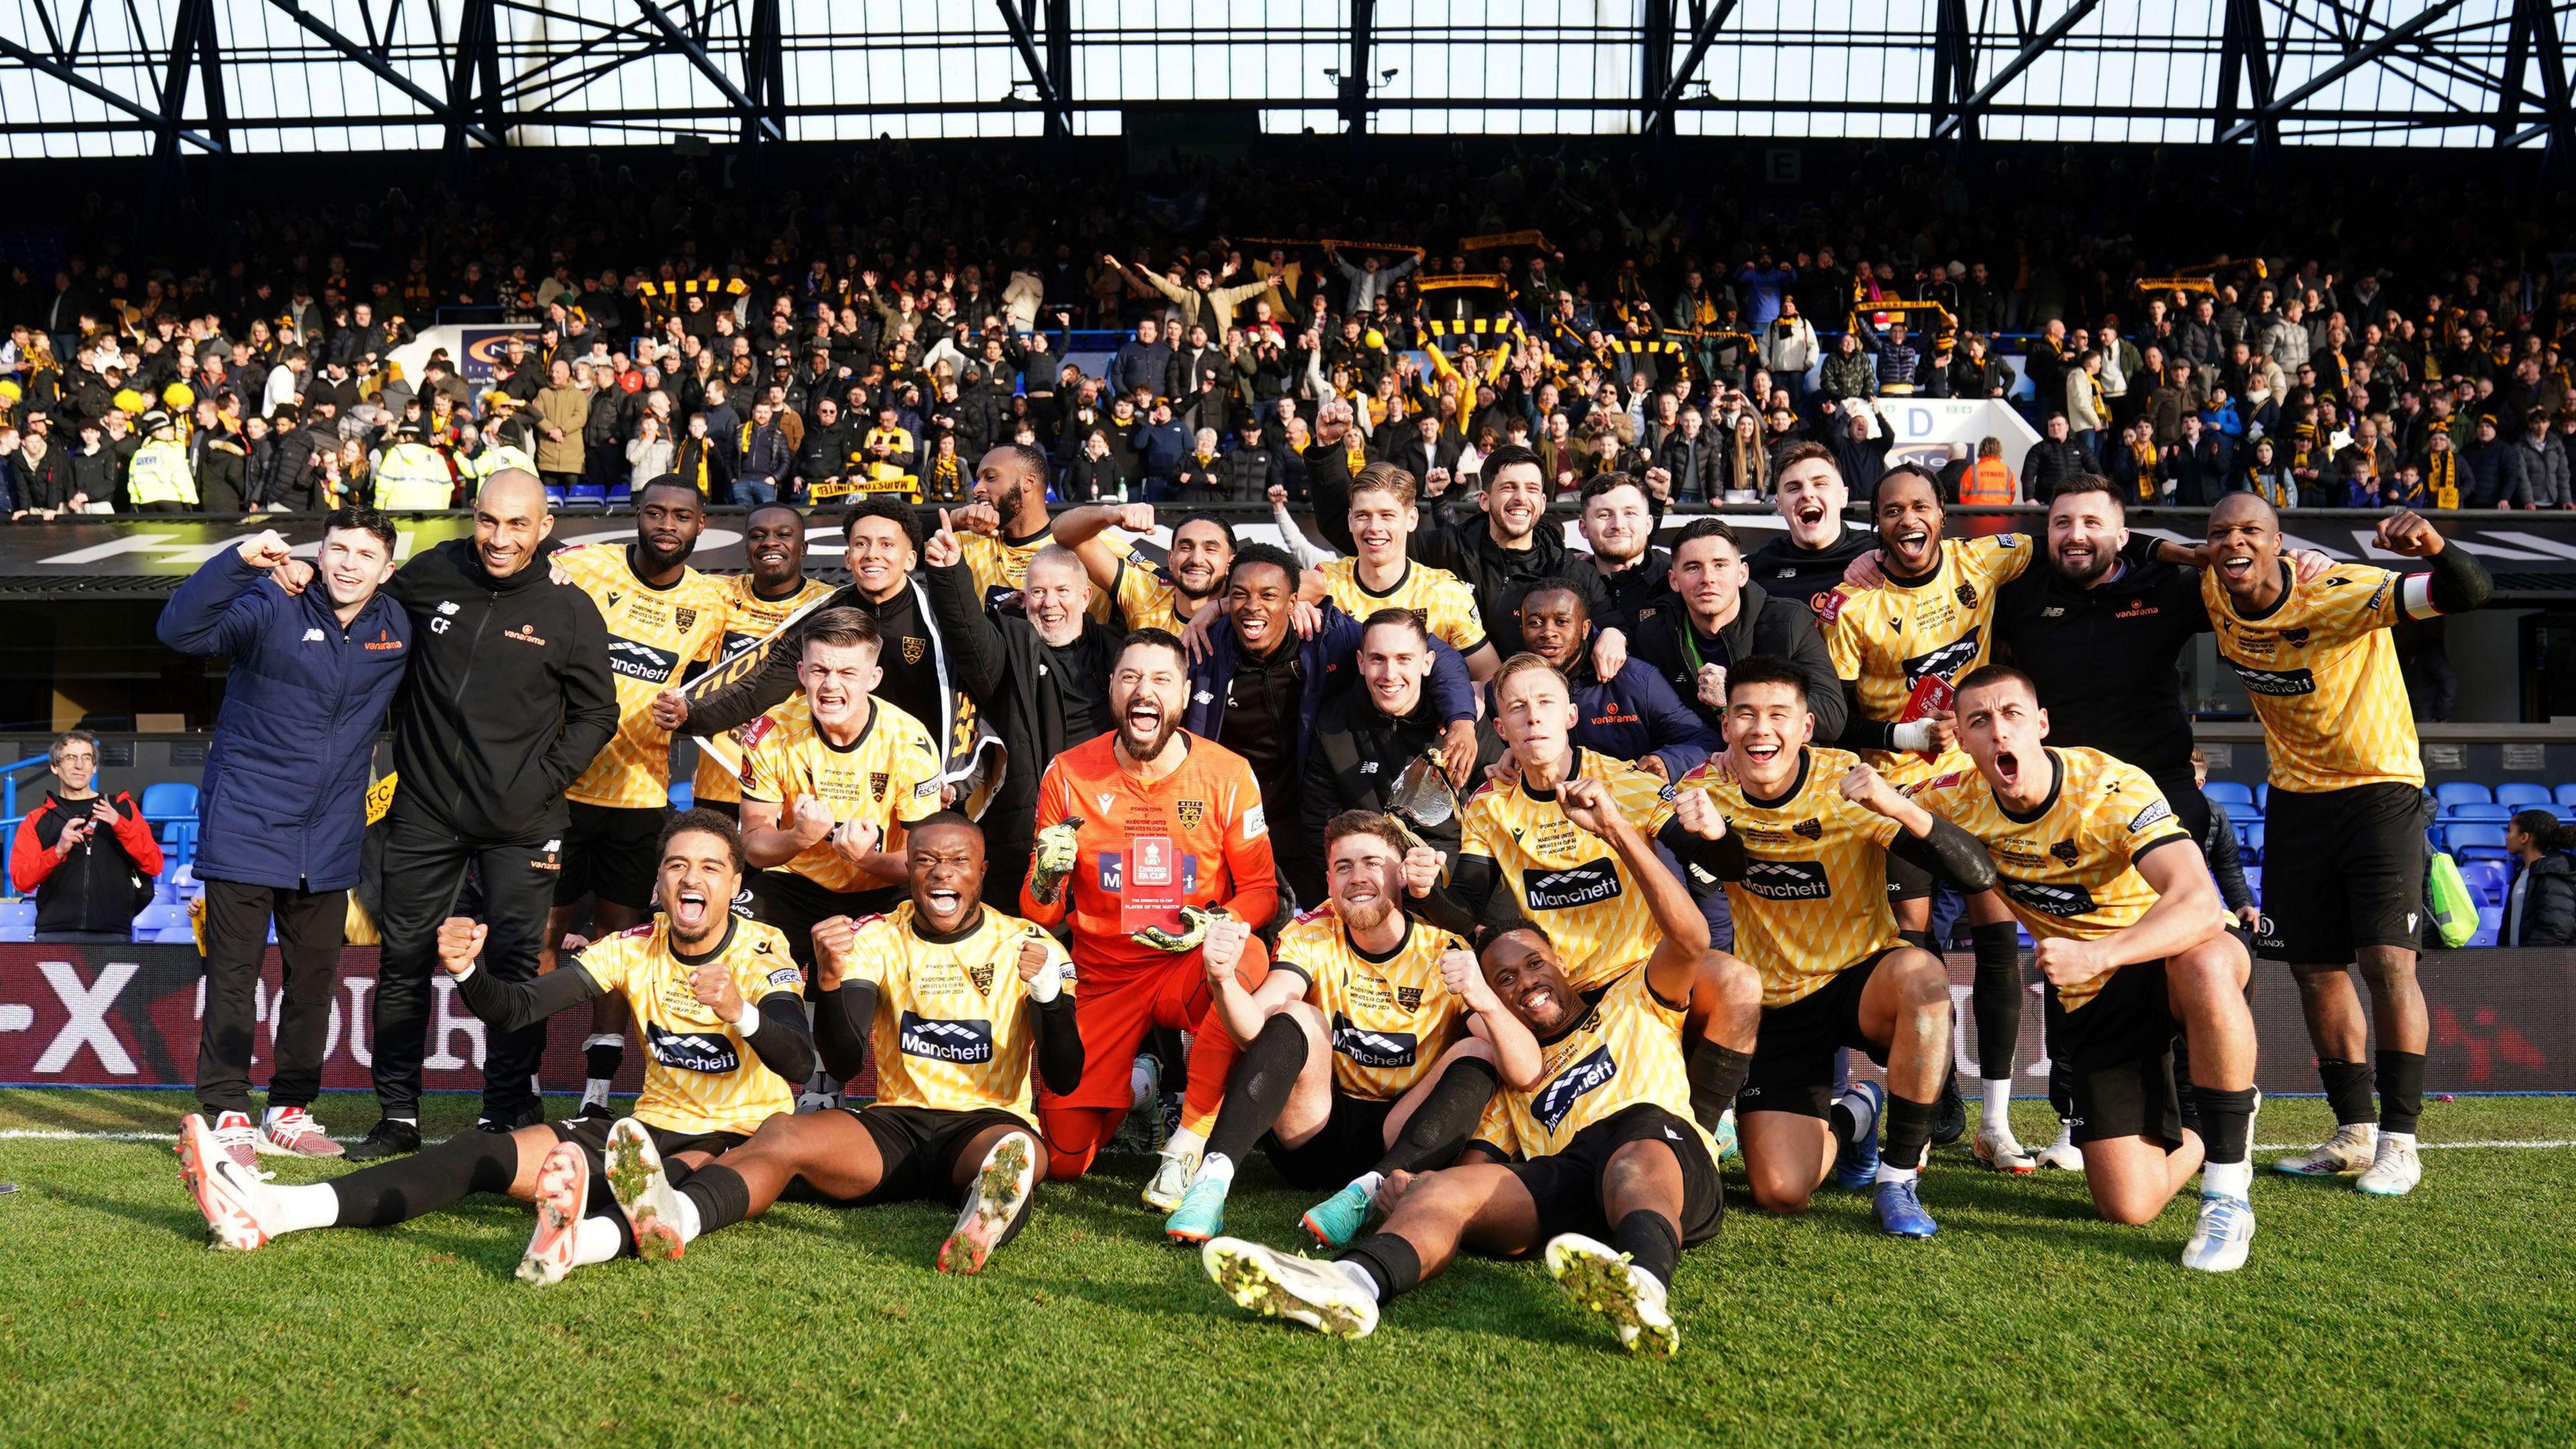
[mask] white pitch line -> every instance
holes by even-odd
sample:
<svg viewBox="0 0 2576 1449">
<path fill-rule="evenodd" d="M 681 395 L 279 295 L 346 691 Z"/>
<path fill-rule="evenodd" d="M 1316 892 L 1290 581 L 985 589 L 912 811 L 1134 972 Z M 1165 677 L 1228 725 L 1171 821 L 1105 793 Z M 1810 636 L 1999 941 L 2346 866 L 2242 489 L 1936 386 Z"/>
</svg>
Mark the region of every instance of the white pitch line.
<svg viewBox="0 0 2576 1449">
<path fill-rule="evenodd" d="M 174 1142 L 177 1134 L 128 1131 L 84 1131 L 45 1129 L 0 1129 L 0 1141 L 95 1141 L 118 1142 Z M 2576 1148 L 2576 1139 L 2562 1140 L 2479 1140 L 2448 1142 L 2418 1142 L 2421 1150 L 2547 1150 Z M 2257 1144 L 2250 1150 L 2260 1152 L 2282 1152 L 2314 1145 L 2310 1143 L 2287 1143 Z M 350 1144 L 361 1140 L 361 1136 L 333 1136 L 331 1140 Z"/>
</svg>

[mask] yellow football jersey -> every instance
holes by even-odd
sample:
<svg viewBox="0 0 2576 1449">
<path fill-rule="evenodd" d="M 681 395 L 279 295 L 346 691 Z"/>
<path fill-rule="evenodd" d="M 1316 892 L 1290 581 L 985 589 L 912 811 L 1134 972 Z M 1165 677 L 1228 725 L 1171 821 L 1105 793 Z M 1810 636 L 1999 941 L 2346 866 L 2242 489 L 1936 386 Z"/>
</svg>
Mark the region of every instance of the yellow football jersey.
<svg viewBox="0 0 2576 1449">
<path fill-rule="evenodd" d="M 2192 840 L 2152 780 L 2134 766 L 2090 748 L 2049 749 L 2054 785 L 2038 810 L 2025 818 L 2005 808 L 1981 774 L 1974 772 L 1933 782 L 1914 795 L 1915 802 L 1985 843 L 1997 870 L 1997 888 L 2008 906 L 2033 938 L 2097 939 L 2134 924 L 2159 896 L 2133 865 L 2149 851 Z M 2077 986 L 2057 989 L 2069 1011 L 2089 1002 L 2114 973 L 2109 972 Z"/>
<path fill-rule="evenodd" d="M 799 698 L 750 724 L 741 784 L 744 801 L 780 804 L 782 822 L 791 821 L 797 800 L 810 795 L 824 802 L 836 824 L 869 819 L 884 832 L 891 821 L 916 822 L 941 809 L 940 763 L 928 733 L 916 719 L 882 700 L 871 700 L 871 717 L 849 748 L 835 746 L 821 735 Z M 845 892 L 873 889 L 886 885 L 837 853 L 827 838 L 799 853 L 784 867 L 830 890 Z"/>
<path fill-rule="evenodd" d="M 1581 1130 L 1640 1103 L 1657 1105 L 1689 1125 L 1693 1140 L 1716 1161 L 1716 1144 L 1693 1118 L 1681 1042 L 1687 1011 L 1656 998 L 1643 971 L 1634 971 L 1609 985 L 1569 1032 L 1543 1046 L 1542 1078 L 1535 1089 L 1525 1092 L 1502 1087 L 1490 1100 L 1472 1138 L 1519 1158 L 1539 1158 L 1562 1151 Z"/>
<path fill-rule="evenodd" d="M 1507 789 L 1490 781 L 1469 798 L 1462 813 L 1460 858 L 1480 856 L 1494 860 L 1501 877 L 1498 889 L 1547 932 L 1572 983 L 1581 991 L 1607 982 L 1650 956 L 1659 937 L 1650 910 L 1629 869 L 1606 842 L 1566 818 L 1553 790 L 1535 797 L 1517 781 Z M 1621 813 L 1651 838 L 1671 817 L 1673 791 L 1655 777 L 1627 763 L 1576 747 L 1568 777 L 1599 779 L 1608 785 Z"/>
<path fill-rule="evenodd" d="M 798 590 L 783 599 L 764 599 L 755 592 L 748 574 L 726 577 L 727 599 L 716 658 L 722 659 L 773 635 L 792 616 L 835 591 L 831 585 L 818 580 L 805 579 Z M 698 802 L 738 802 L 743 736 L 750 727 L 748 723 L 701 745 L 693 783 L 693 799 Z"/>
<path fill-rule="evenodd" d="M 1185 630 L 1191 619 L 1179 612 L 1179 594 L 1160 565 L 1133 553 L 1122 560 L 1114 588 L 1104 595 L 1116 613 L 1109 617 L 1123 618 L 1127 630 L 1158 628 L 1177 634 Z"/>
<path fill-rule="evenodd" d="M 1409 920 L 1405 939 L 1386 957 L 1371 956 L 1352 943 L 1330 902 L 1300 915 L 1280 933 L 1273 964 L 1294 971 L 1309 981 L 1308 996 L 1330 1023 L 1335 1088 L 1346 1095 L 1372 1101 L 1394 1101 L 1413 1087 L 1465 1031 L 1464 1003 L 1442 982 L 1439 963 L 1446 951 L 1470 949 L 1460 937 L 1419 920 Z"/>
<path fill-rule="evenodd" d="M 689 664 L 716 659 L 726 606 L 727 585 L 723 579 L 684 568 L 682 577 L 668 588 L 652 588 L 634 574 L 626 547 L 595 546 L 564 549 L 551 560 L 595 601 L 606 625 L 608 656 L 620 713 L 617 732 L 565 794 L 570 800 L 603 807 L 658 808 L 668 805 L 670 732 L 652 723 L 649 706 L 660 691 L 677 685 Z"/>
<path fill-rule="evenodd" d="M 1886 850 L 1903 830 L 1898 823 L 1845 799 L 1838 787 L 1858 758 L 1845 751 L 1813 747 L 1803 753 L 1797 778 L 1785 796 L 1771 802 L 1750 797 L 1741 783 L 1720 779 L 1708 765 L 1688 773 L 1678 788 L 1703 790 L 1749 855 L 1746 878 L 1724 885 L 1736 931 L 1734 952 L 1761 972 L 1765 1007 L 1786 1006 L 1816 991 L 1842 970 L 1900 943 L 1886 885 Z"/>
<path fill-rule="evenodd" d="M 1069 996 L 1073 988 L 1074 965 L 1045 929 L 987 906 L 977 927 L 962 940 L 942 943 L 925 939 L 915 928 L 915 907 L 907 900 L 892 912 L 860 921 L 843 981 L 864 980 L 875 984 L 880 994 L 870 1034 L 880 1105 L 954 1111 L 1000 1108 L 1036 1125 L 1033 1101 L 1035 1016 L 1017 966 L 1022 942 L 1037 941 L 1058 964 Z"/>
<path fill-rule="evenodd" d="M 2285 560 L 2281 564 L 2287 590 L 2270 612 L 2254 619 L 2239 614 L 2214 571 L 2204 571 L 2201 587 L 2220 653 L 2244 683 L 2264 730 L 2272 788 L 2300 792 L 2322 792 L 2375 783 L 2423 784 L 2425 778 L 2408 694 L 2389 627 L 2404 617 L 2408 576 L 2365 565 L 2342 565 L 2303 583 Z"/>
<path fill-rule="evenodd" d="M 1043 528 L 1023 538 L 1013 539 L 961 530 L 957 533 L 965 564 L 975 581 L 978 598 L 987 605 L 1025 588 L 1028 561 L 1052 541 L 1051 528 Z M 1108 622 L 1114 602 L 1111 594 L 1096 590 L 1088 614 L 1097 621 Z M 1122 544 L 1109 539 L 1112 547 L 1124 549 Z"/>
<path fill-rule="evenodd" d="M 1382 593 L 1367 589 L 1357 577 L 1358 559 L 1345 558 L 1328 561 L 1317 569 L 1335 606 L 1361 622 L 1382 608 L 1406 608 L 1422 612 L 1429 633 L 1465 656 L 1489 641 L 1473 589 L 1463 580 L 1446 570 L 1408 560 L 1403 574 L 1392 588 Z"/>
<path fill-rule="evenodd" d="M 694 965 L 714 958 L 727 968 L 747 1003 L 781 992 L 802 996 L 803 978 L 778 930 L 759 922 L 733 917 L 712 957 L 685 963 L 674 951 L 666 923 L 658 919 L 593 943 L 580 952 L 577 964 L 604 990 L 626 998 L 647 1052 L 643 1088 L 633 1115 L 650 1125 L 677 1133 L 753 1133 L 768 1116 L 793 1113 L 799 1083 L 790 1083 L 762 1064 L 733 1026 L 696 1000 L 689 983 Z"/>
<path fill-rule="evenodd" d="M 2034 551 L 2023 536 L 2008 534 L 1974 538 L 1945 538 L 1940 545 L 1940 563 L 1929 580 L 1909 587 L 1889 580 L 1874 589 L 1837 588 L 1817 597 L 1815 606 L 1838 677 L 1855 683 L 1861 715 L 1876 721 L 1898 722 L 1919 683 L 1935 676 L 1950 685 L 1989 660 L 1992 642 L 1991 620 L 1996 590 L 2028 568 Z M 1859 755 L 1899 787 L 1972 767 L 1964 753 L 1954 749 L 1935 761 L 1915 752 L 1862 751 Z"/>
</svg>

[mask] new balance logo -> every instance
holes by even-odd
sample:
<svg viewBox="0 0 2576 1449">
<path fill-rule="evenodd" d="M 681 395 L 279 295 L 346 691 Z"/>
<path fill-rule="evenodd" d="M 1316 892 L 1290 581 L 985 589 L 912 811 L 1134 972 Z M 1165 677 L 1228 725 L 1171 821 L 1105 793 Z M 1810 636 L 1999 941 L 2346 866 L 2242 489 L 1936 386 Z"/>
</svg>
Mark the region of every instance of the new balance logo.
<svg viewBox="0 0 2576 1449">
<path fill-rule="evenodd" d="M 1357 1066 L 1372 1069 L 1399 1069 L 1413 1066 L 1417 1060 L 1418 1048 L 1417 1038 L 1411 1033 L 1373 1031 L 1357 1027 L 1344 1015 L 1336 1012 L 1332 1024 L 1332 1048 Z"/>
<path fill-rule="evenodd" d="M 993 1029 L 989 1020 L 949 1020 L 927 1019 L 905 1010 L 899 1019 L 899 1048 L 903 1055 L 956 1064 L 971 1065 L 991 1062 L 994 1050 Z"/>
<path fill-rule="evenodd" d="M 1776 861 L 1756 860 L 1749 863 L 1741 886 L 1750 894 L 1767 900 L 1790 901 L 1823 899 L 1830 896 L 1830 882 L 1819 861 Z"/>
<path fill-rule="evenodd" d="M 1617 1075 L 1618 1065 L 1605 1044 L 1565 1069 L 1542 1090 L 1532 1103 L 1532 1113 L 1546 1129 L 1553 1132 L 1563 1123 L 1583 1096 L 1612 1081 Z"/>
<path fill-rule="evenodd" d="M 324 631 L 318 628 L 308 628 L 302 636 L 302 642 L 325 642 L 326 638 Z"/>
<path fill-rule="evenodd" d="M 452 601 L 439 603 L 436 613 L 443 616 L 456 616 L 460 611 L 459 606 Z"/>
</svg>

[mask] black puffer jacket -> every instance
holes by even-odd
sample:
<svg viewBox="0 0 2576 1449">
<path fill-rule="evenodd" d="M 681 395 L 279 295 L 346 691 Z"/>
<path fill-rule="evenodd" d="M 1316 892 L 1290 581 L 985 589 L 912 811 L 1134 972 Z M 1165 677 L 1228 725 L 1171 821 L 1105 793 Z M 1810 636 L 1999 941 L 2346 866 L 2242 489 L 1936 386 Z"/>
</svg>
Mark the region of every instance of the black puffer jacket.
<svg viewBox="0 0 2576 1449">
<path fill-rule="evenodd" d="M 2516 928 L 2504 944 L 2516 946 L 2567 946 L 2576 943 L 2576 860 L 2562 852 L 2550 852 L 2528 865 L 2516 883 L 2523 896 L 2518 923 L 2511 914 L 2511 893 L 2507 899 L 2507 924 Z"/>
</svg>

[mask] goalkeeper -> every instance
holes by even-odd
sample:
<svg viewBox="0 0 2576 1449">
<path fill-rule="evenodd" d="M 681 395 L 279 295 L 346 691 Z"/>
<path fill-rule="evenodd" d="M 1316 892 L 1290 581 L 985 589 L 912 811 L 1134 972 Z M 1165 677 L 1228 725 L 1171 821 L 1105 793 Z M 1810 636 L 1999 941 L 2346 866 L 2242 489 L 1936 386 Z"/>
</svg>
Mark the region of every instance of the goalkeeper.
<svg viewBox="0 0 2576 1449">
<path fill-rule="evenodd" d="M 1188 665 L 1177 637 L 1148 628 L 1126 636 L 1106 689 L 1112 731 L 1061 753 L 1046 769 L 1035 806 L 1036 846 L 1020 914 L 1049 927 L 1065 926 L 1080 985 L 1075 1009 L 1086 1061 L 1081 1083 L 1069 1093 L 1040 1092 L 1038 1109 L 1055 1179 L 1084 1173 L 1134 1103 L 1154 1101 L 1160 1085 L 1136 1053 L 1148 1032 L 1159 1027 L 1221 1036 L 1199 952 L 1210 926 L 1227 919 L 1256 930 L 1269 926 L 1278 906 L 1272 851 L 1257 781 L 1244 758 L 1179 726 L 1188 702 Z M 1224 1089 L 1225 1054 L 1200 1051 L 1192 1059 L 1181 1131 L 1173 1136 L 1144 1196 L 1148 1204 L 1168 1213 L 1186 1189 Z M 1246 943 L 1236 973 L 1249 991 L 1268 973 L 1268 955 L 1257 938 Z"/>
</svg>

